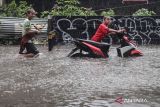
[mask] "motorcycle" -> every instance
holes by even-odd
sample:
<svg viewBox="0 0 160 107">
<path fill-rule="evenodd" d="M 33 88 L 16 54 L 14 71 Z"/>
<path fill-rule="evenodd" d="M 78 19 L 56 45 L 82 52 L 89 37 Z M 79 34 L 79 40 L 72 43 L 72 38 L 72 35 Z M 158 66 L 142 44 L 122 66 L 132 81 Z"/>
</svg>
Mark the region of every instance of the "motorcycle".
<svg viewBox="0 0 160 107">
<path fill-rule="evenodd" d="M 124 33 L 118 33 L 117 36 L 119 37 L 120 41 L 120 47 L 117 48 L 117 55 L 120 57 L 126 57 L 139 56 L 143 56 L 143 54 L 137 47 L 137 45 L 135 41 L 130 38 L 129 37 L 127 32 L 122 32 Z"/>
<path fill-rule="evenodd" d="M 109 55 L 108 54 L 110 46 L 110 44 L 106 43 L 102 43 L 96 42 L 89 40 L 79 39 L 77 38 L 72 41 L 74 42 L 76 46 L 68 55 L 68 57 L 80 56 L 95 57 L 93 58 L 98 57 L 102 57 L 107 58 Z M 79 50 L 79 53 L 75 53 L 75 52 Z M 82 53 L 84 52 L 87 52 L 87 54 Z"/>
<path fill-rule="evenodd" d="M 102 43 L 89 40 L 81 39 L 76 38 L 76 39 L 73 40 L 74 43 L 76 47 L 73 49 L 72 50 L 68 55 L 68 57 L 80 56 L 95 57 L 93 58 L 97 57 L 109 58 L 107 57 L 109 57 L 108 52 L 109 52 L 110 44 L 106 43 Z M 129 39 L 128 33 L 124 32 L 122 33 L 117 33 L 118 38 L 119 36 L 120 42 L 120 47 L 116 48 L 117 50 L 117 55 L 120 57 L 139 56 L 142 56 L 143 54 L 139 49 L 138 51 L 137 46 L 135 42 L 130 38 Z M 79 50 L 79 53 L 75 53 L 75 52 Z M 87 54 L 82 53 L 84 52 L 87 52 Z"/>
</svg>

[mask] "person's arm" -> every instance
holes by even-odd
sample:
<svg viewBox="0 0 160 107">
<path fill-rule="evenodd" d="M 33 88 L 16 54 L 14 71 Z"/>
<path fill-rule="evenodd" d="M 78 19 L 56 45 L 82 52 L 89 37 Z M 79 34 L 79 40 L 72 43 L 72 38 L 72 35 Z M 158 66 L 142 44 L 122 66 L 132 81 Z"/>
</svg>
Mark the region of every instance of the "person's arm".
<svg viewBox="0 0 160 107">
<path fill-rule="evenodd" d="M 24 23 L 24 28 L 26 32 L 26 34 L 38 34 L 40 32 L 37 30 L 31 30 L 31 26 L 30 21 L 26 20 Z"/>
<path fill-rule="evenodd" d="M 112 33 L 120 33 L 126 31 L 124 29 L 120 30 L 116 30 L 109 28 L 109 32 Z"/>
<path fill-rule="evenodd" d="M 37 30 L 26 29 L 26 34 L 34 35 L 39 33 L 39 31 Z"/>
<path fill-rule="evenodd" d="M 33 26 L 35 27 L 34 28 L 39 31 L 45 27 L 45 25 L 38 24 Z"/>
</svg>

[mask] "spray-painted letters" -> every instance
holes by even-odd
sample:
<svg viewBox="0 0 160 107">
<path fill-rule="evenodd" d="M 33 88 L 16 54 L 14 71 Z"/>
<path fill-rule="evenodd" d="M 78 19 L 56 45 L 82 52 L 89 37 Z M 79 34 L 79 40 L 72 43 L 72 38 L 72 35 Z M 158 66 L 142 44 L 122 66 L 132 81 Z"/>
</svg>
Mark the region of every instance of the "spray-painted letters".
<svg viewBox="0 0 160 107">
<path fill-rule="evenodd" d="M 112 17 L 114 24 L 119 29 L 126 27 L 128 28 L 129 32 L 129 36 L 133 38 L 135 40 L 140 44 L 159 44 L 160 42 L 160 16 L 143 17 L 125 16 L 114 16 L 116 17 Z M 103 17 L 101 16 L 95 16 L 83 17 L 79 16 L 67 17 L 57 16 L 52 18 L 52 24 L 53 28 L 57 30 L 61 35 L 64 41 L 68 41 L 72 40 L 72 36 L 73 38 L 77 38 L 90 39 L 91 37 L 95 32 L 99 25 L 102 21 Z M 107 37 L 106 37 L 104 41 L 110 42 L 110 43 L 114 41 L 115 37 L 109 36 Z"/>
</svg>

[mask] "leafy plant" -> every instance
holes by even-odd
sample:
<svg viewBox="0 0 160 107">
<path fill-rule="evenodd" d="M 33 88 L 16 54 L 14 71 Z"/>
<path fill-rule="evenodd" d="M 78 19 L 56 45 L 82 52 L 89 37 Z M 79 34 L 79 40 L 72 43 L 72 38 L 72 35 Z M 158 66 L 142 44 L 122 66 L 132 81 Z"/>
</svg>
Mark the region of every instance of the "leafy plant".
<svg viewBox="0 0 160 107">
<path fill-rule="evenodd" d="M 20 1 L 17 5 L 15 1 L 15 0 L 14 0 L 9 4 L 4 6 L 3 9 L 3 14 L 1 14 L 1 16 L 12 17 L 25 17 L 25 13 L 28 9 L 32 7 L 31 5 L 28 5 L 26 1 Z"/>
<path fill-rule="evenodd" d="M 133 16 L 150 16 L 155 15 L 157 14 L 153 11 L 149 11 L 148 9 L 143 8 L 138 10 L 134 13 L 133 12 Z"/>
<path fill-rule="evenodd" d="M 100 15 L 103 16 L 115 16 L 115 14 L 114 10 L 110 9 L 107 11 L 102 11 Z"/>
<path fill-rule="evenodd" d="M 95 12 L 88 8 L 80 7 L 79 4 L 80 6 L 80 2 L 77 0 L 56 0 L 57 4 L 55 5 L 54 6 L 51 11 L 46 11 L 42 12 L 42 13 L 41 17 L 45 17 L 50 14 L 50 15 L 57 16 L 90 16 L 97 15 Z"/>
</svg>

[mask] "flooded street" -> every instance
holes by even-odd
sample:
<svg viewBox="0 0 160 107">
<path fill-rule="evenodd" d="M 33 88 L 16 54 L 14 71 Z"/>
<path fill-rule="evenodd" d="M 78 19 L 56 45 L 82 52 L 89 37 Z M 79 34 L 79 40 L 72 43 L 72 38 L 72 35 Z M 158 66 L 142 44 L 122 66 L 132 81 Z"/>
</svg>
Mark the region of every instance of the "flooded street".
<svg viewBox="0 0 160 107">
<path fill-rule="evenodd" d="M 160 46 L 141 46 L 138 48 L 144 52 L 144 56 L 140 57 L 124 58 L 117 57 L 116 48 L 118 46 L 112 46 L 109 53 L 110 57 L 108 59 L 100 58 L 89 58 L 85 57 L 81 58 L 72 58 L 66 57 L 73 47 L 72 45 L 59 45 L 55 46 L 51 52 L 48 52 L 47 46 L 38 46 L 38 48 L 41 53 L 39 57 L 35 58 L 29 58 L 27 59 L 19 56 L 18 54 L 19 46 L 0 46 L 0 107 L 160 107 Z"/>
</svg>

